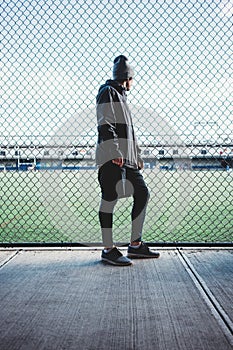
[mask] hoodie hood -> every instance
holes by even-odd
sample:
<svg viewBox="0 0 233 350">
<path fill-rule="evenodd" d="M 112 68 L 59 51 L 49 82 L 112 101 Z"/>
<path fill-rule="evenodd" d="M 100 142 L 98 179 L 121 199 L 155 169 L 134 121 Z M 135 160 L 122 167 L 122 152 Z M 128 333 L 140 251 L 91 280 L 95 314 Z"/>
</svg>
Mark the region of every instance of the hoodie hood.
<svg viewBox="0 0 233 350">
<path fill-rule="evenodd" d="M 106 88 L 111 87 L 118 91 L 122 96 L 123 94 L 126 90 L 124 87 L 115 80 L 108 79 L 105 83 L 101 85 L 99 89 L 99 92 L 100 94 L 102 90 Z"/>
</svg>

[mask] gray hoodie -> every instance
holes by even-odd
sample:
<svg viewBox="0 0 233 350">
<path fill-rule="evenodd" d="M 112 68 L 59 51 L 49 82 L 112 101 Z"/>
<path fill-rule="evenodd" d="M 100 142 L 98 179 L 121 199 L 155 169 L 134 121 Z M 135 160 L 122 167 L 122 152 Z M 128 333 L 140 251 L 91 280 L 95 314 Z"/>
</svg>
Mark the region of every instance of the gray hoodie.
<svg viewBox="0 0 233 350">
<path fill-rule="evenodd" d="M 100 88 L 96 100 L 96 107 L 98 130 L 98 138 L 96 150 L 96 164 L 100 166 L 113 159 L 121 157 L 124 159 L 124 166 L 132 168 L 138 168 L 138 162 L 142 160 L 140 156 L 141 150 L 139 149 L 134 131 L 131 114 L 126 99 L 125 88 L 116 81 L 114 80 L 107 80 Z"/>
</svg>

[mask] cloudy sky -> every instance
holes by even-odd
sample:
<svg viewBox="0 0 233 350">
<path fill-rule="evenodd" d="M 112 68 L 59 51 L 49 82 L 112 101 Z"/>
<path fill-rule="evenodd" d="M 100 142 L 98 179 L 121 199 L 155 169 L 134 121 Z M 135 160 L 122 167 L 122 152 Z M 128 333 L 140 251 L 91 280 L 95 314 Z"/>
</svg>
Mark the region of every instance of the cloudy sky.
<svg viewBox="0 0 233 350">
<path fill-rule="evenodd" d="M 80 126 L 84 134 L 95 127 L 95 98 L 100 84 L 111 77 L 113 59 L 120 54 L 127 55 L 135 71 L 134 85 L 128 96 L 129 103 L 134 109 L 135 113 L 140 113 L 146 109 L 147 113 L 136 114 L 137 129 L 143 133 L 147 129 L 152 134 L 161 119 L 166 127 L 173 128 L 185 142 L 212 140 L 214 142 L 232 141 L 233 127 L 232 103 L 233 99 L 232 56 L 233 38 L 232 32 L 233 0 L 159 0 L 155 1 L 109 0 L 31 0 L 0 0 L 0 139 L 1 143 L 22 142 L 48 142 L 58 130 L 68 131 L 74 120 Z"/>
</svg>

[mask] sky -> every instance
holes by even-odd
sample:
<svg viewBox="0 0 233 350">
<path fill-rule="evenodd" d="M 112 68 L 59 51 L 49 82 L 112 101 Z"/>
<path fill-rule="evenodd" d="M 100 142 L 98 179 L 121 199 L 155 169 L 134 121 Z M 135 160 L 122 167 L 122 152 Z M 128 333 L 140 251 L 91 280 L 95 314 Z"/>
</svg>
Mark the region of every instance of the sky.
<svg viewBox="0 0 233 350">
<path fill-rule="evenodd" d="M 95 119 L 95 99 L 99 86 L 112 76 L 113 59 L 120 54 L 127 56 L 135 72 L 133 88 L 128 95 L 128 101 L 135 113 L 136 128 L 139 134 L 148 133 L 157 135 L 156 130 L 162 124 L 170 127 L 185 142 L 194 142 L 233 143 L 233 115 L 232 111 L 233 99 L 232 57 L 233 37 L 232 32 L 233 0 L 159 0 L 155 1 L 109 0 L 45 0 L 0 0 L 0 144 L 25 143 L 49 143 L 60 130 L 69 135 L 69 130 L 75 121 L 77 135 L 86 134 L 93 136 L 96 132 Z"/>
</svg>

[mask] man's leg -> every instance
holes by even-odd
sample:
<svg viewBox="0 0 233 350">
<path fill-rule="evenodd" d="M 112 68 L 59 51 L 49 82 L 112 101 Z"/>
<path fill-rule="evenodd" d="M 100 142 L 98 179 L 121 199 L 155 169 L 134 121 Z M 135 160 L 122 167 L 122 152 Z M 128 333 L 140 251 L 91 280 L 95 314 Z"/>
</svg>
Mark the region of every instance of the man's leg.
<svg viewBox="0 0 233 350">
<path fill-rule="evenodd" d="M 160 254 L 161 253 L 150 250 L 146 244 L 142 242 L 142 236 L 143 226 L 145 218 L 147 206 L 149 198 L 149 192 L 147 187 L 141 174 L 139 170 L 128 170 L 128 178 L 131 182 L 133 186 L 134 190 L 133 196 L 134 200 L 132 211 L 132 223 L 131 242 L 128 248 L 128 252 L 127 256 L 130 258 L 159 258 Z"/>
<path fill-rule="evenodd" d="M 121 172 L 120 167 L 116 165 L 111 162 L 106 162 L 103 166 L 99 168 L 98 179 L 101 189 L 102 198 L 100 203 L 99 214 L 99 218 L 101 229 L 102 234 L 103 244 L 105 248 L 111 248 L 113 245 L 113 234 L 112 230 L 113 222 L 113 214 L 114 208 L 117 202 L 118 195 L 116 191 L 116 185 L 121 178 Z"/>
<path fill-rule="evenodd" d="M 131 265 L 132 263 L 130 259 L 126 257 L 115 247 L 114 248 L 113 239 L 112 227 L 113 221 L 113 213 L 114 207 L 117 201 L 118 200 L 112 201 L 107 201 L 103 199 L 101 201 L 99 213 L 99 218 L 101 226 L 102 238 L 104 247 L 105 247 L 102 251 L 101 258 L 103 262 L 113 265 L 124 266 Z"/>
<path fill-rule="evenodd" d="M 117 201 L 118 200 L 112 201 L 107 201 L 102 198 L 101 201 L 99 211 L 99 219 L 101 228 L 103 245 L 104 245 L 105 249 L 108 249 L 113 247 L 113 234 L 112 230 L 113 222 L 113 213 L 115 205 Z"/>
<path fill-rule="evenodd" d="M 103 261 L 113 265 L 124 266 L 132 264 L 131 260 L 124 256 L 122 254 L 113 244 L 113 234 L 112 230 L 113 222 L 113 214 L 114 208 L 117 202 L 118 195 L 116 187 L 117 183 L 121 180 L 121 168 L 118 166 L 110 162 L 108 162 L 103 166 L 99 169 L 98 178 L 100 184 L 102 195 L 99 211 L 99 219 L 101 227 L 102 236 L 104 248 L 101 257 Z"/>
<path fill-rule="evenodd" d="M 129 180 L 132 185 L 134 190 L 133 197 L 134 200 L 131 215 L 132 222 L 131 239 L 131 243 L 135 242 L 136 243 L 141 241 L 142 237 L 143 226 L 145 218 L 147 206 L 149 198 L 149 191 L 147 186 L 144 181 L 143 177 L 139 170 L 135 169 L 127 169 L 127 180 Z"/>
</svg>

